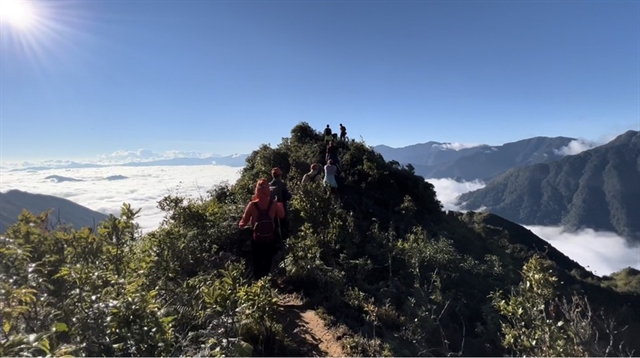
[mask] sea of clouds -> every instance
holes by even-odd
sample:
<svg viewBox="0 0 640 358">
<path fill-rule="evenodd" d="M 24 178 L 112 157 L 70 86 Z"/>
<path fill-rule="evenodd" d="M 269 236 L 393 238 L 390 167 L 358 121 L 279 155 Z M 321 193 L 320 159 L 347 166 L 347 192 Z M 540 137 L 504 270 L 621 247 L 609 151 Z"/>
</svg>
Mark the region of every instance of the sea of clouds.
<svg viewBox="0 0 640 358">
<path fill-rule="evenodd" d="M 627 267 L 633 267 L 640 270 L 640 245 L 630 246 L 625 239 L 612 232 L 596 231 L 589 229 L 585 229 L 574 232 L 566 232 L 562 226 L 523 226 L 538 236 L 551 244 L 555 248 L 597 275 L 607 275 Z M 445 210 L 460 210 L 456 198 L 463 193 L 483 188 L 485 184 L 480 181 L 466 182 L 457 182 L 451 179 L 427 179 L 427 181 L 434 185 L 438 198 L 442 203 Z"/>
<path fill-rule="evenodd" d="M 223 182 L 234 183 L 240 176 L 241 168 L 216 165 L 197 165 L 195 166 L 167 166 L 133 167 L 114 166 L 98 168 L 59 169 L 16 171 L 4 170 L 0 171 L 0 191 L 5 192 L 12 189 L 66 198 L 91 209 L 108 214 L 118 215 L 123 202 L 130 203 L 133 207 L 142 209 L 138 221 L 144 233 L 158 228 L 165 214 L 157 206 L 157 201 L 170 194 L 176 194 L 188 197 L 206 196 L 208 190 Z M 598 275 L 606 275 L 629 266 L 640 269 L 640 246 L 630 247 L 623 238 L 608 232 L 597 232 L 589 229 L 571 233 L 563 231 L 562 227 L 527 226 L 527 228 L 565 254 Z M 438 198 L 446 210 L 460 210 L 455 199 L 462 193 L 482 188 L 485 184 L 479 181 L 467 182 L 458 182 L 451 179 L 426 179 L 435 186 Z"/>
<path fill-rule="evenodd" d="M 119 215 L 122 204 L 126 202 L 141 210 L 138 223 L 144 233 L 158 228 L 165 214 L 157 207 L 157 201 L 170 194 L 192 197 L 206 196 L 208 190 L 225 181 L 233 183 L 240 177 L 240 168 L 236 167 L 209 165 L 199 165 L 197 166 L 171 166 L 129 167 L 115 166 L 99 168 L 55 169 L 32 171 L 0 171 L 0 191 L 5 192 L 12 189 L 16 189 L 32 193 L 51 195 L 67 199 L 96 211 L 108 214 Z M 124 178 L 113 181 L 113 177 Z"/>
</svg>

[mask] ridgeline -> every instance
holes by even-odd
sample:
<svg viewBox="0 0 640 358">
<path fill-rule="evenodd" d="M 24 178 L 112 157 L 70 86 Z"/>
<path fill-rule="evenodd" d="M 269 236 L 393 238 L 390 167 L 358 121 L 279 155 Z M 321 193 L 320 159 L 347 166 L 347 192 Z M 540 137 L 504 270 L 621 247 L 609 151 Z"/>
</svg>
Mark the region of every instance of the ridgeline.
<svg viewBox="0 0 640 358">
<path fill-rule="evenodd" d="M 161 228 L 141 237 L 136 230 L 135 210 L 124 204 L 121 216 L 107 218 L 95 232 L 64 227 L 46 229 L 46 214 L 38 216 L 26 213 L 7 232 L 0 247 L 4 336 L 0 341 L 0 355 L 72 354 L 82 356 L 272 355 L 425 356 L 574 355 L 616 355 L 640 348 L 636 338 L 640 331 L 640 298 L 635 271 L 599 279 L 523 227 L 492 214 L 444 212 L 432 185 L 414 173 L 413 167 L 386 161 L 363 141 L 336 142 L 340 148 L 339 198 L 334 198 L 325 186 L 298 184 L 313 162 L 323 163 L 326 147 L 320 133 L 302 122 L 275 149 L 264 144 L 247 158 L 240 180 L 211 189 L 207 198 L 195 199 L 167 196 L 157 204 L 167 213 Z M 289 207 L 291 235 L 271 277 L 255 282 L 248 277 L 249 239 L 236 226 L 259 178 L 267 177 L 274 166 L 280 167 L 294 196 Z M 331 343 L 319 336 L 331 335 Z M 292 296 L 299 305 L 292 309 Z"/>
<path fill-rule="evenodd" d="M 464 203 L 462 209 L 477 210 L 483 206 L 487 210 L 524 225 L 561 225 L 570 230 L 576 230 L 584 228 L 615 232 L 633 243 L 640 243 L 640 152 L 640 131 L 627 131 L 607 144 L 585 151 L 579 154 L 565 157 L 557 161 L 513 169 L 488 183 L 484 188 L 461 195 L 460 201 Z"/>
</svg>

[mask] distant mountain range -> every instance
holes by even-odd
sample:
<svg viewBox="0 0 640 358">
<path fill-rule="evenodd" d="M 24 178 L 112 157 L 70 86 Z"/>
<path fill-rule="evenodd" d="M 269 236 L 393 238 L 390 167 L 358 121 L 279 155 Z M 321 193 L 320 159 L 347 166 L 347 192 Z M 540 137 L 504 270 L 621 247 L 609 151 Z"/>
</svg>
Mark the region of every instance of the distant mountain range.
<svg viewBox="0 0 640 358">
<path fill-rule="evenodd" d="M 162 159 L 146 161 L 139 161 L 120 163 L 81 163 L 72 161 L 63 163 L 52 163 L 48 165 L 44 165 L 26 166 L 22 168 L 13 169 L 10 171 L 34 171 L 54 169 L 96 168 L 117 166 L 132 167 L 163 166 L 181 166 L 204 165 L 223 165 L 235 167 L 241 167 L 245 165 L 247 154 L 237 154 L 229 156 L 214 156 L 202 158 L 178 158 Z"/>
<path fill-rule="evenodd" d="M 53 209 L 54 210 L 50 217 L 50 222 L 54 224 L 59 222 L 69 224 L 77 228 L 86 226 L 93 227 L 108 217 L 107 215 L 90 209 L 63 198 L 47 195 L 29 193 L 18 190 L 11 190 L 5 193 L 0 193 L 0 233 L 4 233 L 10 225 L 16 223 L 19 216 L 22 212 L 25 209 L 32 213 L 37 214 Z"/>
<path fill-rule="evenodd" d="M 402 164 L 413 164 L 416 173 L 426 178 L 450 178 L 467 181 L 477 180 L 488 181 L 506 172 L 512 168 L 525 166 L 538 163 L 547 163 L 560 159 L 566 155 L 566 149 L 574 142 L 578 142 L 576 138 L 560 137 L 535 137 L 497 146 L 492 146 L 484 144 L 471 147 L 461 147 L 448 143 L 430 142 L 398 148 L 393 148 L 383 145 L 374 146 L 374 150 L 383 155 L 386 160 L 395 160 Z"/>
<path fill-rule="evenodd" d="M 640 242 L 640 133 L 636 131 L 628 131 L 606 144 L 550 163 L 540 163 L 525 167 L 515 168 L 490 182 L 484 188 L 461 195 L 459 200 L 464 203 L 461 208 L 465 210 L 478 210 L 482 208 L 515 222 L 526 225 L 562 225 L 571 231 L 586 227 L 598 230 L 612 231 L 631 240 Z"/>
<path fill-rule="evenodd" d="M 62 176 L 58 175 L 50 175 L 44 178 L 48 179 L 54 182 L 59 182 L 57 183 L 66 182 L 81 182 L 85 180 Z M 104 180 L 111 181 L 128 179 L 128 177 L 121 175 L 112 175 L 104 178 Z"/>
</svg>

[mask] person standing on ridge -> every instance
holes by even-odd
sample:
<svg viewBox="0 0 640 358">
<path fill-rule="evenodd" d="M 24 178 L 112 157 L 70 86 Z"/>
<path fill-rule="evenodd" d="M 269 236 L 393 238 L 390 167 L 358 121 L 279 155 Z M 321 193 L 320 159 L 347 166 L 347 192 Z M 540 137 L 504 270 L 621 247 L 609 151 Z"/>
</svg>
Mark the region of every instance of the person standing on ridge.
<svg viewBox="0 0 640 358">
<path fill-rule="evenodd" d="M 324 130 L 324 138 L 325 144 L 333 139 L 332 131 L 329 124 L 327 124 L 325 129 Z"/>
<path fill-rule="evenodd" d="M 346 133 L 346 128 L 341 122 L 340 125 L 340 139 L 341 141 L 345 141 L 346 139 L 347 131 Z"/>
<path fill-rule="evenodd" d="M 259 179 L 255 188 L 255 194 L 252 199 L 248 204 L 239 223 L 240 230 L 249 227 L 253 228 L 253 236 L 251 242 L 251 249 L 253 272 L 253 276 L 257 280 L 268 275 L 271 268 L 271 264 L 276 251 L 276 237 L 277 233 L 275 229 L 274 219 L 279 218 L 284 218 L 284 209 L 281 203 L 274 202 L 271 198 L 269 184 L 267 179 Z"/>
<path fill-rule="evenodd" d="M 302 184 L 309 183 L 314 183 L 318 182 L 322 179 L 321 176 L 321 167 L 318 163 L 314 163 L 311 165 L 311 169 L 309 173 L 304 174 L 304 175 L 301 182 Z"/>
<path fill-rule="evenodd" d="M 337 197 L 337 189 L 338 185 L 335 177 L 337 172 L 337 168 L 334 164 L 333 160 L 329 158 L 327 165 L 326 164 L 324 168 L 325 174 L 324 181 L 326 186 L 327 184 L 331 189 L 332 194 Z"/>
<path fill-rule="evenodd" d="M 333 141 L 330 141 L 328 147 L 327 146 L 326 156 L 325 160 L 328 162 L 329 160 L 333 160 L 334 165 L 336 165 L 339 169 L 339 164 L 340 162 L 338 154 L 338 148 L 334 143 Z"/>
<path fill-rule="evenodd" d="M 288 236 L 289 231 L 288 230 L 287 203 L 290 201 L 292 196 L 288 190 L 286 184 L 282 178 L 282 170 L 278 167 L 274 167 L 271 172 L 273 180 L 269 183 L 271 195 L 271 199 L 276 201 L 282 203 L 285 213 L 285 217 L 281 219 L 276 221 L 276 228 L 281 234 L 281 239 L 285 241 Z"/>
</svg>

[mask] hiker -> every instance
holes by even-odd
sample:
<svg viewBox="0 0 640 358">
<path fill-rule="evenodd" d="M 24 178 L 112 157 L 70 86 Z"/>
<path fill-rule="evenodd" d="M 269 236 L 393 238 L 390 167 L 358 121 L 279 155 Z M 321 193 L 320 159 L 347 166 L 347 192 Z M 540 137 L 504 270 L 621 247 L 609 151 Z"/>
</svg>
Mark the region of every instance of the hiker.
<svg viewBox="0 0 640 358">
<path fill-rule="evenodd" d="M 329 185 L 331 189 L 331 192 L 335 195 L 337 195 L 337 187 L 338 187 L 336 179 L 337 168 L 334 164 L 334 161 L 331 159 L 329 159 L 327 165 L 326 164 L 324 168 L 325 174 L 324 181 L 325 185 Z"/>
<path fill-rule="evenodd" d="M 325 143 L 329 142 L 329 141 L 333 140 L 332 130 L 331 129 L 329 124 L 327 124 L 325 129 L 324 130 L 324 139 Z"/>
<path fill-rule="evenodd" d="M 320 181 L 322 179 L 321 174 L 322 174 L 320 165 L 316 163 L 311 164 L 311 168 L 310 172 L 305 174 L 302 179 L 301 183 L 303 184 L 308 183 L 316 183 Z"/>
<path fill-rule="evenodd" d="M 340 128 L 340 139 L 341 141 L 345 141 L 346 139 L 347 131 L 346 133 L 346 128 L 341 122 L 339 126 Z"/>
<path fill-rule="evenodd" d="M 259 179 L 255 188 L 255 194 L 252 199 L 248 204 L 238 225 L 242 229 L 249 227 L 253 228 L 253 236 L 251 242 L 251 246 L 253 273 L 254 278 L 258 280 L 268 275 L 271 268 L 271 264 L 276 251 L 276 242 L 278 234 L 275 227 L 274 219 L 279 218 L 284 218 L 284 208 L 282 204 L 271 200 L 269 184 L 267 179 Z"/>
<path fill-rule="evenodd" d="M 291 195 L 287 188 L 286 183 L 282 179 L 282 170 L 278 167 L 274 167 L 271 172 L 273 180 L 269 183 L 271 195 L 271 199 L 283 204 L 284 211 L 286 216 L 276 222 L 276 229 L 280 231 L 282 240 L 287 240 L 289 231 L 288 230 L 287 204 L 291 199 Z"/>
<path fill-rule="evenodd" d="M 337 166 L 339 166 L 338 148 L 334 143 L 333 141 L 330 141 L 328 147 L 327 146 L 326 156 L 325 160 L 328 162 L 329 160 L 333 160 L 334 164 Z"/>
</svg>

